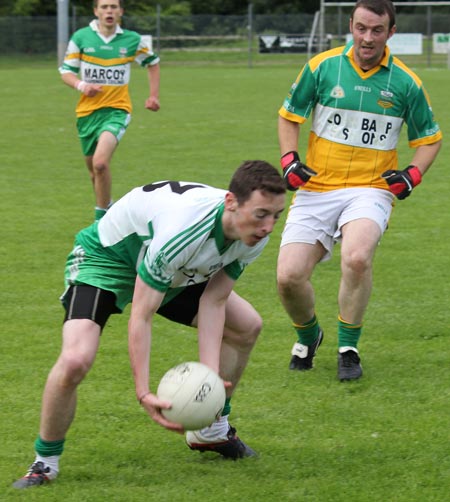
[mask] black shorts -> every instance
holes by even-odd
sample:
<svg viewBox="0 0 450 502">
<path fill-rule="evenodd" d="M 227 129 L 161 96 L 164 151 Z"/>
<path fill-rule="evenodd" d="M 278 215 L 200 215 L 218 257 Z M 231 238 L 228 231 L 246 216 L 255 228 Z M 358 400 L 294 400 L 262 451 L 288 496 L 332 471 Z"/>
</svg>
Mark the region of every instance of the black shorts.
<svg viewBox="0 0 450 502">
<path fill-rule="evenodd" d="M 202 282 L 202 283 L 186 287 L 183 291 L 167 303 L 158 309 L 157 313 L 170 320 L 184 325 L 191 326 L 194 319 L 198 312 L 200 298 L 206 288 L 207 282 Z"/>
<path fill-rule="evenodd" d="M 66 311 L 64 322 L 74 319 L 89 319 L 97 323 L 103 329 L 110 315 L 122 312 L 116 306 L 116 296 L 112 292 L 88 285 L 75 285 L 68 288 L 61 298 L 61 300 Z"/>
<path fill-rule="evenodd" d="M 75 285 L 68 288 L 62 296 L 61 300 L 66 311 L 64 322 L 74 319 L 89 319 L 95 322 L 103 329 L 108 319 L 111 314 L 120 313 L 121 311 L 116 305 L 116 296 L 112 292 L 88 285 Z M 191 326 L 193 320 L 198 312 L 199 300 L 208 282 L 204 282 L 193 286 L 189 286 L 167 303 L 158 309 L 157 313 L 162 316 L 172 321 L 189 326 Z"/>
</svg>

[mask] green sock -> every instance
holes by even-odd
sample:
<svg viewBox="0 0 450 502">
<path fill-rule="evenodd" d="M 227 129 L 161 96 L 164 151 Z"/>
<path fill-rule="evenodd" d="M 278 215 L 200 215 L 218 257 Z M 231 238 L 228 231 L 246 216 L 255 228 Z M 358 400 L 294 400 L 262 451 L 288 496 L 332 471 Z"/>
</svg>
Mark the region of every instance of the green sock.
<svg viewBox="0 0 450 502">
<path fill-rule="evenodd" d="M 230 414 L 231 410 L 231 405 L 230 400 L 231 402 L 231 397 L 227 398 L 226 397 L 224 408 L 222 412 L 222 416 L 225 416 Z"/>
<path fill-rule="evenodd" d="M 103 208 L 97 207 L 95 207 L 95 221 L 99 221 L 106 213 L 107 211 L 108 210 Z"/>
<path fill-rule="evenodd" d="M 39 435 L 35 442 L 35 450 L 40 456 L 45 457 L 60 455 L 62 454 L 64 448 L 64 444 L 65 440 L 47 441 L 43 440 Z"/>
<path fill-rule="evenodd" d="M 95 207 L 95 221 L 98 221 L 103 217 L 113 204 L 114 202 L 113 203 L 112 199 L 106 208 L 102 208 L 98 206 Z"/>
<path fill-rule="evenodd" d="M 299 343 L 306 345 L 310 345 L 314 343 L 317 339 L 319 335 L 319 323 L 315 314 L 312 319 L 308 323 L 301 325 L 293 324 L 297 334 Z"/>
<path fill-rule="evenodd" d="M 338 320 L 338 347 L 352 347 L 357 348 L 358 341 L 360 337 L 362 329 L 362 324 L 352 324 L 345 322 L 339 315 Z"/>
</svg>

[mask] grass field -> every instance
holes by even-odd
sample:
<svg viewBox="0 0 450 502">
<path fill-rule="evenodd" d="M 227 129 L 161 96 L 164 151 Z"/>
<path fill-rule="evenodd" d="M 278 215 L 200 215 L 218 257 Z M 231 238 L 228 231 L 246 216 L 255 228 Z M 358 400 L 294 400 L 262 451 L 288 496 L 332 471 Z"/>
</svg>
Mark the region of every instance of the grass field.
<svg viewBox="0 0 450 502">
<path fill-rule="evenodd" d="M 0 66 L 3 106 L 0 140 L 0 204 L 2 217 L 0 318 L 3 329 L 0 402 L 2 441 L 0 496 L 1 500 L 90 501 L 332 501 L 447 501 L 450 491 L 449 411 L 450 407 L 449 335 L 450 261 L 448 249 L 450 241 L 449 214 L 450 156 L 446 145 L 422 184 L 409 199 L 398 204 L 375 259 L 374 288 L 360 345 L 365 374 L 360 381 L 342 385 L 336 378 L 336 299 L 339 276 L 339 248 L 330 262 L 319 267 L 314 279 L 317 296 L 317 311 L 326 336 L 316 360 L 316 368 L 304 375 L 287 371 L 294 335 L 275 291 L 275 266 L 282 221 L 264 254 L 243 276 L 236 289 L 260 311 L 266 324 L 233 402 L 232 422 L 244 440 L 261 453 L 259 458 L 234 463 L 189 451 L 182 438 L 155 425 L 136 403 L 127 352 L 127 314 L 110 318 L 95 365 L 80 389 L 77 416 L 67 438 L 59 479 L 51 486 L 20 493 L 9 487 L 33 459 L 33 444 L 38 428 L 41 394 L 48 371 L 59 353 L 62 312 L 58 299 L 63 287 L 63 266 L 77 230 L 92 222 L 93 196 L 76 134 L 74 112 L 77 95 L 60 82 L 55 63 L 47 62 L 30 66 L 17 63 Z M 156 115 L 143 109 L 146 87 L 145 72 L 133 67 L 132 93 L 135 107 L 132 123 L 113 160 L 113 186 L 116 199 L 134 186 L 161 179 L 198 181 L 225 187 L 232 172 L 245 159 L 261 158 L 278 164 L 277 111 L 300 65 L 260 65 L 250 70 L 240 65 L 162 65 L 161 109 Z M 153 386 L 170 366 L 196 357 L 195 332 L 160 319 L 156 320 L 152 362 Z M 432 99 L 435 113 L 446 138 L 450 133 L 447 70 L 420 70 Z M 404 137 L 400 153 L 401 165 L 407 165 L 410 157 Z"/>
</svg>

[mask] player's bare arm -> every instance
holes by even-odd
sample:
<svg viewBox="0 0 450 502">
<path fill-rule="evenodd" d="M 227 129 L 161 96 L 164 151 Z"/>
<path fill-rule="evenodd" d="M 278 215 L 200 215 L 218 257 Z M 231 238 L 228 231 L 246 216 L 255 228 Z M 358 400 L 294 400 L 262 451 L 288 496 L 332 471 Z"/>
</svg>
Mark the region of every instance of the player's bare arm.
<svg viewBox="0 0 450 502">
<path fill-rule="evenodd" d="M 300 128 L 298 123 L 288 120 L 283 117 L 279 116 L 278 121 L 278 135 L 279 139 L 280 151 L 281 155 L 291 151 L 296 151 L 298 148 L 299 132 Z"/>
<path fill-rule="evenodd" d="M 154 393 L 150 392 L 150 360 L 152 325 L 152 320 L 164 297 L 164 294 L 150 287 L 137 275 L 134 294 L 128 327 L 129 336 L 128 340 L 130 360 L 136 389 L 136 395 L 139 402 L 144 408 L 153 420 L 167 429 L 182 433 L 183 429 L 180 425 L 172 423 L 163 417 L 161 413 L 161 408 L 170 408 L 170 403 L 160 400 Z"/>
<path fill-rule="evenodd" d="M 79 79 L 74 73 L 66 72 L 61 75 L 63 82 L 70 87 L 75 89 L 89 97 L 93 97 L 100 92 L 102 92 L 102 86 L 98 84 L 94 84 L 88 83 Z"/>
<path fill-rule="evenodd" d="M 148 65 L 148 77 L 150 90 L 150 94 L 145 103 L 145 108 L 154 111 L 158 111 L 160 107 L 159 97 L 160 81 L 160 70 L 159 63 L 155 65 Z"/>
<path fill-rule="evenodd" d="M 417 166 L 421 172 L 422 176 L 427 171 L 434 161 L 440 149 L 442 144 L 442 139 L 432 144 L 419 146 L 416 150 L 412 160 L 410 164 Z"/>
</svg>

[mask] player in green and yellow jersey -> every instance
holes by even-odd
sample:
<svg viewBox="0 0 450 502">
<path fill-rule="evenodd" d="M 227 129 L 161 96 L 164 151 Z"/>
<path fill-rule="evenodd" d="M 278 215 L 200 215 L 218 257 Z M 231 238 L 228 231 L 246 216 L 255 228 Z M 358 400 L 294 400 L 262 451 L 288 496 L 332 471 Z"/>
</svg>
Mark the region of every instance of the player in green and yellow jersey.
<svg viewBox="0 0 450 502">
<path fill-rule="evenodd" d="M 95 219 L 100 219 L 112 203 L 112 186 L 110 165 L 113 154 L 131 119 L 132 105 L 129 93 L 130 67 L 133 61 L 147 68 L 150 90 L 145 106 L 148 110 L 158 111 L 160 107 L 159 98 L 160 76 L 159 57 L 153 53 L 149 36 L 142 36 L 133 31 L 122 29 L 119 24 L 123 13 L 122 0 L 94 0 L 94 13 L 96 17 L 88 26 L 75 32 L 70 40 L 60 72 L 64 83 L 82 93 L 76 109 L 78 131 L 85 160 L 94 188 L 96 204 Z"/>
<path fill-rule="evenodd" d="M 353 40 L 345 46 L 329 50 L 314 57 L 302 69 L 279 111 L 279 139 L 283 172 L 289 188 L 296 191 L 283 234 L 278 263 L 278 286 L 283 305 L 293 322 L 298 339 L 292 350 L 290 370 L 307 370 L 312 368 L 314 356 L 323 338 L 315 310 L 315 299 L 311 279 L 315 267 L 319 262 L 330 258 L 334 243 L 341 240 L 341 279 L 338 297 L 338 379 L 351 380 L 361 377 L 362 371 L 357 345 L 372 286 L 372 264 L 375 250 L 387 226 L 394 198 L 403 199 L 407 197 L 433 162 L 441 146 L 441 132 L 433 116 L 429 99 L 419 77 L 397 58 L 392 56 L 386 44 L 396 31 L 394 6 L 390 0 L 358 0 L 349 19 Z M 396 148 L 403 123 L 407 125 L 409 146 L 415 150 L 410 163 L 404 170 L 399 170 Z M 297 151 L 300 129 L 312 113 L 312 119 L 305 164 L 301 162 Z"/>
</svg>

